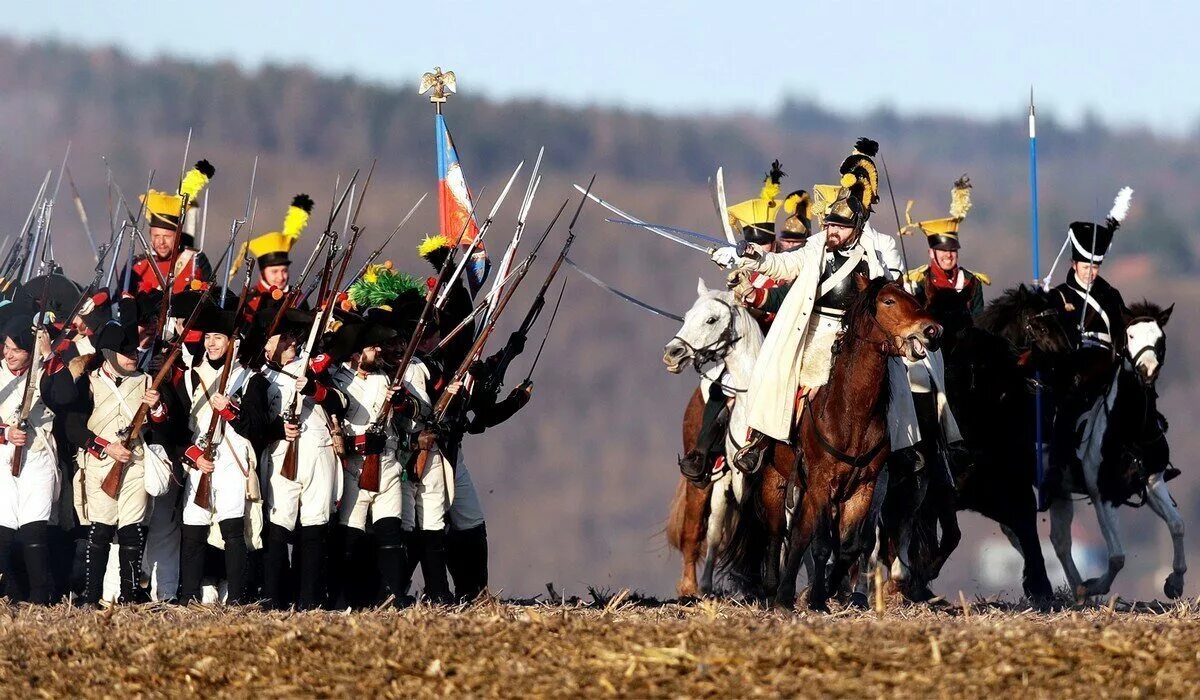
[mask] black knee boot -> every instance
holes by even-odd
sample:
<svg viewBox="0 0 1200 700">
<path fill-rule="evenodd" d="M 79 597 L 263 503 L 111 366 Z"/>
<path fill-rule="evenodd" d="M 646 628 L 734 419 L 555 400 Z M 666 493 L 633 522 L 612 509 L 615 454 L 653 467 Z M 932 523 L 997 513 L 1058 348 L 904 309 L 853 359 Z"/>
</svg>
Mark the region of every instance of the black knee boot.
<svg viewBox="0 0 1200 700">
<path fill-rule="evenodd" d="M 328 546 L 328 555 L 330 562 L 327 579 L 328 598 L 331 607 L 335 609 L 345 609 L 350 606 L 349 580 L 351 575 L 352 555 L 355 544 L 363 532 L 345 525 L 337 524 L 330 527 Z"/>
<path fill-rule="evenodd" d="M 184 605 L 202 600 L 201 590 L 209 526 L 189 525 L 181 525 L 179 584 L 178 602 Z"/>
<path fill-rule="evenodd" d="M 453 603 L 453 597 L 450 592 L 447 576 L 446 560 L 447 556 L 446 546 L 447 534 L 442 531 L 420 531 L 417 536 L 420 541 L 421 552 L 420 563 L 425 584 L 424 595 L 431 603 L 444 605 Z"/>
<path fill-rule="evenodd" d="M 325 562 L 327 525 L 301 527 L 299 533 L 299 545 L 301 549 L 297 608 L 306 610 L 317 609 L 325 603 L 325 590 L 323 584 L 323 570 Z"/>
<path fill-rule="evenodd" d="M 149 601 L 149 591 L 141 585 L 142 566 L 147 528 L 141 525 L 128 525 L 117 529 L 117 536 L 120 571 L 120 603 L 143 603 Z"/>
<path fill-rule="evenodd" d="M 11 589 L 10 583 L 13 576 L 13 551 L 16 531 L 6 527 L 0 527 L 0 597 L 7 595 L 7 591 Z"/>
<path fill-rule="evenodd" d="M 460 531 L 451 530 L 449 535 L 447 560 L 455 588 L 455 595 L 460 602 L 468 602 L 475 599 L 487 589 L 488 581 L 488 551 L 486 523 L 469 529 Z"/>
<path fill-rule="evenodd" d="M 264 584 L 263 593 L 269 606 L 275 609 L 285 609 L 290 601 L 288 588 L 286 584 L 289 560 L 288 549 L 292 539 L 292 532 L 278 525 L 272 524 L 268 527 L 264 569 Z"/>
<path fill-rule="evenodd" d="M 248 553 L 245 535 L 245 526 L 243 518 L 238 517 L 220 521 L 219 526 L 224 543 L 224 553 L 227 587 L 226 605 L 239 605 L 245 602 L 246 575 L 248 558 Z"/>
<path fill-rule="evenodd" d="M 80 604 L 86 606 L 95 606 L 99 604 L 103 590 L 103 584 L 112 542 L 116 532 L 115 526 L 97 523 L 93 523 L 89 526 L 84 557 L 84 580 L 83 591 L 80 597 Z"/>
<path fill-rule="evenodd" d="M 400 518 L 384 518 L 374 523 L 377 546 L 377 561 L 380 578 L 383 584 L 385 597 L 391 596 L 395 607 L 406 607 L 412 604 L 412 599 L 408 595 L 405 574 L 407 567 Z"/>
<path fill-rule="evenodd" d="M 53 582 L 50 566 L 49 537 L 48 521 L 38 521 L 21 526 L 17 532 L 17 539 L 21 543 L 29 585 L 28 602 L 39 605 L 50 605 L 53 597 Z"/>
</svg>

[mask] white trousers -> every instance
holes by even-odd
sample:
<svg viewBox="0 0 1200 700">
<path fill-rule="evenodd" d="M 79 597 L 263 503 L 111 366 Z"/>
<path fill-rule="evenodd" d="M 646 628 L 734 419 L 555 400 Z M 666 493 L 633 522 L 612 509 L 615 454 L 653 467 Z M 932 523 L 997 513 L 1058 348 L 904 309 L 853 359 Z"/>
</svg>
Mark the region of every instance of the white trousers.
<svg viewBox="0 0 1200 700">
<path fill-rule="evenodd" d="M 210 509 L 202 508 L 194 503 L 195 493 L 203 474 L 197 469 L 186 469 L 187 481 L 185 490 L 183 510 L 183 524 L 191 526 L 204 526 L 235 518 L 242 518 L 246 512 L 246 476 L 235 460 L 230 457 L 223 444 L 214 453 L 214 470 L 211 476 L 211 496 Z"/>
<path fill-rule="evenodd" d="M 430 454 L 425 471 L 421 479 L 416 482 L 409 480 L 402 482 L 403 491 L 402 508 L 402 527 L 406 530 L 440 531 L 446 528 L 449 497 L 446 489 L 444 461 L 439 451 L 433 450 Z"/>
<path fill-rule="evenodd" d="M 280 440 L 268 457 L 263 493 L 271 524 L 280 526 L 290 531 L 295 529 L 298 523 L 301 527 L 327 524 L 335 510 L 341 487 L 341 470 L 332 446 L 316 447 L 305 444 L 300 444 L 297 465 L 296 481 L 292 481 L 283 477 L 280 472 L 286 453 L 288 441 Z"/>
<path fill-rule="evenodd" d="M 478 494 L 462 456 L 462 450 L 460 447 L 457 465 L 454 476 L 455 490 L 454 500 L 449 511 L 451 527 L 455 530 L 464 530 L 479 526 L 485 523 L 484 515 Z"/>
<path fill-rule="evenodd" d="M 376 492 L 359 488 L 359 478 L 364 460 L 362 456 L 351 455 L 345 460 L 343 496 L 339 505 L 339 523 L 360 530 L 365 530 L 367 523 L 386 518 L 402 518 L 404 495 L 401 477 L 401 467 L 395 457 L 394 445 L 388 445 L 381 455 L 380 476 L 380 490 Z"/>
<path fill-rule="evenodd" d="M 10 444 L 0 445 L 0 525 L 14 530 L 25 524 L 50 520 L 54 502 L 58 499 L 60 484 L 56 453 L 52 450 L 40 450 L 26 453 L 19 477 L 13 477 L 11 473 L 12 458 L 15 447 Z"/>
</svg>

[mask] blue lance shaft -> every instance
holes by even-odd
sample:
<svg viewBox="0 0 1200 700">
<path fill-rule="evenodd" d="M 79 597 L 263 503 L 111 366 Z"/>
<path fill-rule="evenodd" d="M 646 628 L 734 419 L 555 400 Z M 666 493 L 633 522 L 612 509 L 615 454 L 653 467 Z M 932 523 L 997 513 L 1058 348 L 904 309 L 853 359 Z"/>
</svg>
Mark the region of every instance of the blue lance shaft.
<svg viewBox="0 0 1200 700">
<path fill-rule="evenodd" d="M 1034 286 L 1041 287 L 1040 261 L 1039 254 L 1040 249 L 1038 203 L 1037 164 L 1036 119 L 1032 86 L 1031 88 L 1028 120 L 1029 138 L 1029 153 L 1031 200 L 1031 257 Z M 1047 496 L 1042 489 L 1043 479 L 1043 405 L 1040 372 L 1035 370 L 1035 453 L 1036 457 L 1035 468 L 1035 480 L 1038 490 L 1038 507 L 1044 509 Z"/>
</svg>

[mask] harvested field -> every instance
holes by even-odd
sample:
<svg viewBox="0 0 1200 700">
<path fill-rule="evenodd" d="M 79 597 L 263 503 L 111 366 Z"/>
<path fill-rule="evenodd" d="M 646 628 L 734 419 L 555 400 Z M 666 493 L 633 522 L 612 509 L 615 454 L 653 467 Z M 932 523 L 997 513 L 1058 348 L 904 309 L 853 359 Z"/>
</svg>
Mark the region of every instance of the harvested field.
<svg viewBox="0 0 1200 700">
<path fill-rule="evenodd" d="M 779 695 L 808 697 L 862 693 L 868 696 L 982 696 L 985 692 L 1059 697 L 1159 695 L 1180 697 L 1200 695 L 1200 602 L 1166 606 L 1093 606 L 1045 614 L 993 603 L 895 608 L 883 615 L 846 610 L 829 615 L 779 613 L 732 603 L 709 601 L 686 605 L 633 601 L 620 595 L 588 605 L 484 602 L 467 608 L 344 613 L 278 613 L 150 606 L 84 613 L 64 606 L 48 609 L 0 606 L 0 696 L 366 696 L 720 696 Z"/>
</svg>

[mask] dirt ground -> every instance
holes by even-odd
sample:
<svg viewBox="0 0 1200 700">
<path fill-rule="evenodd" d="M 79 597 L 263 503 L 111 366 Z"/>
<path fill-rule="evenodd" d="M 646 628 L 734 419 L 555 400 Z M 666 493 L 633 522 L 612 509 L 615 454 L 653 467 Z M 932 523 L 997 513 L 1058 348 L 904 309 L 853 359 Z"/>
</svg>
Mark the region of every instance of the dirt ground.
<svg viewBox="0 0 1200 700">
<path fill-rule="evenodd" d="M 162 696 L 457 696 L 826 696 L 830 695 L 982 697 L 986 692 L 1038 697 L 1193 696 L 1200 694 L 1200 600 L 1167 606 L 1112 603 L 1042 614 L 999 603 L 961 601 L 936 607 L 895 606 L 882 614 L 845 609 L 828 615 L 777 612 L 734 603 L 707 601 L 686 605 L 640 601 L 621 595 L 565 604 L 485 602 L 462 608 L 300 613 L 155 606 L 127 607 L 95 612 L 0 605 L 0 697 L 69 696 L 109 697 Z"/>
</svg>

